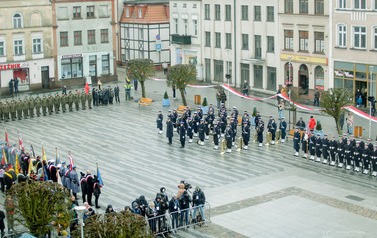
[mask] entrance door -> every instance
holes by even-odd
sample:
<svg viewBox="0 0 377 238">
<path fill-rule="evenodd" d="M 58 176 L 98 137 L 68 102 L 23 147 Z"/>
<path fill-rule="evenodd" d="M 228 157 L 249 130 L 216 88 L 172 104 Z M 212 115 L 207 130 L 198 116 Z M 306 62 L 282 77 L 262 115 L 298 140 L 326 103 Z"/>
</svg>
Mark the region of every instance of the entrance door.
<svg viewBox="0 0 377 238">
<path fill-rule="evenodd" d="M 42 84 L 42 88 L 44 89 L 48 89 L 50 88 L 49 77 L 49 66 L 42 66 L 41 68 Z"/>
<path fill-rule="evenodd" d="M 96 84 L 98 82 L 97 75 L 97 56 L 95 55 L 93 55 L 89 57 L 89 76 L 91 76 L 91 78 L 92 84 Z"/>
<path fill-rule="evenodd" d="M 354 98 L 355 96 L 354 103 L 355 101 L 354 105 L 355 103 L 356 105 L 357 99 L 356 97 L 360 94 L 362 97 L 362 105 L 367 105 L 367 102 L 368 96 L 366 92 L 367 92 L 367 82 L 365 81 L 357 81 L 356 79 L 355 84 L 355 91 Z"/>
<path fill-rule="evenodd" d="M 299 73 L 299 85 L 301 89 L 300 92 L 301 95 L 307 95 L 309 92 L 309 85 L 308 74 L 308 70 L 307 66 L 303 64 L 303 65 L 300 66 Z"/>
</svg>

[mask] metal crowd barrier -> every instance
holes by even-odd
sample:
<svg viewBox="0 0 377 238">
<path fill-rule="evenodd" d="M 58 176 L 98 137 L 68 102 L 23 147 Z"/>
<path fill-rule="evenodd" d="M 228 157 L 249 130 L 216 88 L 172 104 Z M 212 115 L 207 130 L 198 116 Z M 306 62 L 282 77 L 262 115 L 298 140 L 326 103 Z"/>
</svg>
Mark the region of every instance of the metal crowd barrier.
<svg viewBox="0 0 377 238">
<path fill-rule="evenodd" d="M 196 206 L 185 209 L 180 210 L 171 213 L 167 212 L 163 215 L 156 216 L 149 218 L 145 218 L 152 232 L 155 236 L 159 235 L 163 235 L 170 232 L 174 233 L 179 230 L 188 228 L 190 226 L 194 226 L 192 227 L 198 226 L 207 225 L 207 223 L 211 221 L 211 215 L 210 211 L 211 209 L 210 205 L 207 201 L 203 206 Z M 199 217 L 201 207 L 204 214 L 204 220 Z M 197 214 L 193 218 L 194 212 Z"/>
</svg>

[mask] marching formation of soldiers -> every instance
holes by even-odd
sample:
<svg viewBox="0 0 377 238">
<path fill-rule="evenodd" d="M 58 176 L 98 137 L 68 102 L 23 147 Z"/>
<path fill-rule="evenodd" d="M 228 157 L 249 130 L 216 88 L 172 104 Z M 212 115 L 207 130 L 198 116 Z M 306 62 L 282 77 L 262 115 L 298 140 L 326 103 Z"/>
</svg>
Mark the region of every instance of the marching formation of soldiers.
<svg viewBox="0 0 377 238">
<path fill-rule="evenodd" d="M 85 95 L 84 91 L 80 92 L 76 90 L 75 94 L 70 91 L 67 96 L 64 92 L 60 95 L 59 93 L 55 93 L 55 96 L 51 93 L 47 96 L 40 97 L 38 94 L 34 97 L 33 96 L 27 97 L 26 95 L 24 99 L 19 98 L 17 101 L 13 99 L 10 102 L 7 98 L 4 102 L 0 100 L 0 121 L 8 122 L 10 120 L 15 121 L 16 119 L 21 120 L 22 118 L 26 119 L 29 117 L 33 119 L 35 115 L 40 118 L 41 115 L 46 116 L 47 114 L 51 115 L 55 112 L 57 115 L 61 110 L 64 114 L 68 110 L 72 112 L 74 105 L 76 110 L 80 110 L 80 104 L 83 111 L 87 108 L 92 109 L 92 104 L 93 96 L 89 93 Z"/>
<path fill-rule="evenodd" d="M 333 136 L 330 140 L 326 134 L 322 139 L 319 134 L 315 135 L 304 131 L 300 133 L 298 126 L 295 130 L 293 143 L 294 141 L 295 156 L 299 157 L 300 146 L 303 153 L 303 158 L 308 158 L 308 154 L 310 155 L 309 159 L 320 163 L 327 164 L 331 166 L 335 166 L 349 170 L 353 169 L 356 172 L 362 171 L 364 175 L 371 173 L 372 176 L 377 176 L 377 142 L 373 143 L 370 138 L 365 143 L 361 137 L 357 140 L 352 134 L 351 138 L 347 138 L 347 134 L 345 134 L 337 140 Z"/>
<path fill-rule="evenodd" d="M 174 131 L 178 133 L 178 138 L 181 143 L 181 148 L 185 148 L 186 136 L 189 143 L 192 143 L 194 137 L 198 137 L 197 144 L 203 146 L 205 140 L 209 140 L 210 135 L 213 135 L 213 141 L 214 145 L 213 149 L 217 150 L 219 147 L 219 143 L 224 143 L 223 148 L 229 154 L 233 145 L 242 149 L 247 150 L 250 139 L 251 126 L 255 126 L 259 146 L 262 146 L 263 141 L 264 123 L 259 112 L 253 120 L 246 111 L 240 120 L 238 117 L 239 113 L 236 107 L 234 107 L 229 118 L 223 102 L 218 112 L 218 118 L 216 118 L 214 108 L 211 103 L 208 109 L 208 113 L 203 113 L 203 109 L 199 106 L 197 111 L 192 113 L 190 107 L 185 108 L 180 115 L 175 108 L 173 111 L 169 110 L 166 123 L 167 127 L 166 132 L 166 137 L 169 139 L 168 144 L 172 144 L 172 139 L 174 135 Z M 270 144 L 274 144 L 277 127 L 282 133 L 281 142 L 284 142 L 287 125 L 283 117 L 278 127 L 274 119 L 271 115 L 267 127 L 268 133 L 271 137 L 271 141 Z M 160 134 L 162 134 L 163 128 L 163 118 L 162 111 L 159 111 L 156 122 Z M 240 124 L 241 137 L 237 145 L 235 145 L 237 133 L 238 124 Z M 224 137 L 224 141 L 220 139 Z"/>
</svg>

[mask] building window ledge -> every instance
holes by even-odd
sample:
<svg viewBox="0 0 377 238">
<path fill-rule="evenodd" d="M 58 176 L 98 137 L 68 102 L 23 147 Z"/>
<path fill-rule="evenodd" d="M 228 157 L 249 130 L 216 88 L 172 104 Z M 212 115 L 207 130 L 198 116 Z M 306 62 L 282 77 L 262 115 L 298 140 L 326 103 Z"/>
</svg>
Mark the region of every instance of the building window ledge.
<svg viewBox="0 0 377 238">
<path fill-rule="evenodd" d="M 0 56 L 0 63 L 3 63 L 7 61 L 6 55 L 2 55 L 4 56 Z"/>
<path fill-rule="evenodd" d="M 283 49 L 283 51 L 291 52 L 295 52 L 294 51 L 293 49 Z"/>
<path fill-rule="evenodd" d="M 96 17 L 88 17 L 85 19 L 96 19 Z"/>
<path fill-rule="evenodd" d="M 347 49 L 347 47 L 345 46 L 335 46 L 335 48 L 340 49 Z"/>
<path fill-rule="evenodd" d="M 377 52 L 377 49 L 372 49 L 369 51 L 376 52 Z"/>
<path fill-rule="evenodd" d="M 14 61 L 20 61 L 25 60 L 26 56 L 24 55 L 14 55 Z"/>
<path fill-rule="evenodd" d="M 82 20 L 84 18 L 79 17 L 76 17 L 72 18 L 72 20 Z"/>
<path fill-rule="evenodd" d="M 299 50 L 298 53 L 309 53 L 309 51 L 307 50 Z"/>
<path fill-rule="evenodd" d="M 40 59 L 44 58 L 44 53 L 42 52 L 38 52 L 40 53 L 33 53 L 32 55 L 32 59 Z"/>
<path fill-rule="evenodd" d="M 354 50 L 363 51 L 367 51 L 367 49 L 365 48 L 355 48 L 353 47 L 349 49 Z"/>
<path fill-rule="evenodd" d="M 325 55 L 325 53 L 323 52 L 313 52 L 313 54 L 321 55 Z"/>
<path fill-rule="evenodd" d="M 58 19 L 58 21 L 66 21 L 70 19 L 68 18 L 61 18 L 63 19 Z"/>
</svg>

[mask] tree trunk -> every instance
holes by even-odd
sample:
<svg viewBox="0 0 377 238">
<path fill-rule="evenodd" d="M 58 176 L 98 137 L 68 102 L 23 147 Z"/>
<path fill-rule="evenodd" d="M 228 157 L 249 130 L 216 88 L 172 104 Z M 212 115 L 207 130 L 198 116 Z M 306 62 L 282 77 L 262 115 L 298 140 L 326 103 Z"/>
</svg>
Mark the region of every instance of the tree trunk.
<svg viewBox="0 0 377 238">
<path fill-rule="evenodd" d="M 342 135 L 342 132 L 339 121 L 339 118 L 334 117 L 335 123 L 336 121 L 336 126 L 339 137 L 340 136 Z"/>
<path fill-rule="evenodd" d="M 180 90 L 183 103 L 184 106 L 187 106 L 186 97 L 185 99 L 184 89 L 178 89 Z"/>
<path fill-rule="evenodd" d="M 146 98 L 144 97 L 146 97 L 145 92 L 145 88 L 144 81 L 139 81 L 141 85 L 142 91 L 142 97 Z"/>
</svg>

